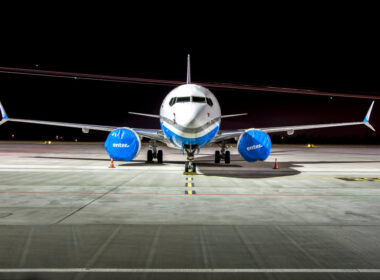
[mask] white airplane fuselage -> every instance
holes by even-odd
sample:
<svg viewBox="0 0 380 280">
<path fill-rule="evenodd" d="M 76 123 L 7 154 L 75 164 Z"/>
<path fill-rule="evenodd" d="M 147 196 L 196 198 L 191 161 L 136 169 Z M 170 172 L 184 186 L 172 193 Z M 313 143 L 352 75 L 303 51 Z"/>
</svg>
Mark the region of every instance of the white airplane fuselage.
<svg viewBox="0 0 380 280">
<path fill-rule="evenodd" d="M 174 146 L 182 149 L 187 146 L 195 146 L 200 147 L 210 142 L 215 136 L 220 128 L 221 116 L 220 106 L 215 96 L 207 88 L 194 84 L 184 84 L 173 89 L 165 98 L 160 108 L 160 125 L 165 135 Z"/>
</svg>

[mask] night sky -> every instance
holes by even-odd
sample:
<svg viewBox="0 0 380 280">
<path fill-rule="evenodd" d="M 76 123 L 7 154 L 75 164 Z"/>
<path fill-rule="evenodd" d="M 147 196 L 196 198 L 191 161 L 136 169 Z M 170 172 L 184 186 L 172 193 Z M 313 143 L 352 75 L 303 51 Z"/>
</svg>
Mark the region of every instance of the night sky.
<svg viewBox="0 0 380 280">
<path fill-rule="evenodd" d="M 159 10 L 130 7 L 122 10 L 117 7 L 100 7 L 96 10 L 79 10 L 69 7 L 43 12 L 12 12 L 10 18 L 2 23 L 4 31 L 1 38 L 0 66 L 136 77 L 186 81 L 186 55 L 191 54 L 192 82 L 223 82 L 300 88 L 361 94 L 380 95 L 379 70 L 380 61 L 378 35 L 379 21 L 373 8 L 346 7 L 337 9 L 330 7 L 299 7 L 299 10 L 268 7 L 247 8 L 226 6 L 221 9 L 194 7 L 188 10 L 179 7 L 175 10 Z M 128 115 L 128 111 L 158 114 L 161 101 L 173 87 L 23 76 L 0 74 L 0 99 L 10 117 L 83 123 L 150 128 L 160 128 L 157 119 Z M 362 120 L 372 100 L 273 93 L 250 92 L 231 90 L 211 89 L 218 99 L 224 114 L 249 112 L 248 116 L 223 120 L 222 129 L 308 124 Z M 9 139 L 11 134 L 16 134 L 16 139 L 53 140 L 57 134 L 69 142 L 75 139 L 101 141 L 106 139 L 108 133 L 94 132 L 84 136 L 80 130 L 11 123 L 0 126 L 0 139 Z M 380 135 L 364 127 L 323 129 L 295 133 L 293 139 L 339 142 L 379 143 Z M 372 125 L 380 132 L 380 100 L 375 104 L 371 120 Z"/>
</svg>

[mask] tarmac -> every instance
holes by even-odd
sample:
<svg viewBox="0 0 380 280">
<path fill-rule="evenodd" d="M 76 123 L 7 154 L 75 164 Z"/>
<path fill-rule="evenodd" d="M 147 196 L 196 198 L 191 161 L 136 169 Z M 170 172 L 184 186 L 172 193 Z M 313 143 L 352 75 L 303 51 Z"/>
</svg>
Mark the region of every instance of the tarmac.
<svg viewBox="0 0 380 280">
<path fill-rule="evenodd" d="M 380 146 L 318 146 L 274 145 L 271 156 L 264 162 L 248 163 L 242 159 L 235 148 L 231 148 L 231 164 L 214 164 L 214 147 L 203 148 L 196 157 L 197 175 L 184 175 L 185 156 L 180 151 L 163 147 L 165 164 L 146 163 L 146 145 L 133 162 L 115 162 L 115 168 L 108 168 L 110 162 L 102 144 L 66 144 L 14 143 L 2 142 L 0 146 L 0 279 L 380 279 Z M 273 169 L 276 157 L 280 169 Z"/>
</svg>

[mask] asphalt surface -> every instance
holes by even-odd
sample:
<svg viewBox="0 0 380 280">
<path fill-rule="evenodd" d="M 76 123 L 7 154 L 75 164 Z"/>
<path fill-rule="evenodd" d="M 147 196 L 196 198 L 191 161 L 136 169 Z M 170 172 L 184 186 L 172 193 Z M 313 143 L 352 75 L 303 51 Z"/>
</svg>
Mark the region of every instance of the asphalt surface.
<svg viewBox="0 0 380 280">
<path fill-rule="evenodd" d="M 244 162 L 235 149 L 231 149 L 231 165 L 213 164 L 213 148 L 205 148 L 197 155 L 198 175 L 183 175 L 185 156 L 178 151 L 164 148 L 164 165 L 145 163 L 146 146 L 132 163 L 116 162 L 116 168 L 110 170 L 108 156 L 101 145 L 53 145 L 0 143 L 0 279 L 380 279 L 380 147 L 329 147 L 275 146 L 267 162 L 253 163 Z M 275 157 L 279 164 L 279 169 L 273 169 Z"/>
</svg>

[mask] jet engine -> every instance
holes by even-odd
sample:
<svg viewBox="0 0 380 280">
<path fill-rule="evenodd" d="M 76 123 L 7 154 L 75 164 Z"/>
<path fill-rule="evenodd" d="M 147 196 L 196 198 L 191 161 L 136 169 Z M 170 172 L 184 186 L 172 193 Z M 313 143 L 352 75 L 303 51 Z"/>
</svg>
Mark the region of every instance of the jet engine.
<svg viewBox="0 0 380 280">
<path fill-rule="evenodd" d="M 267 133 L 262 131 L 258 130 L 251 129 L 253 130 L 248 130 L 241 135 L 238 141 L 238 150 L 240 154 L 245 160 L 249 162 L 260 161 L 267 159 L 271 151 L 271 142 L 270 138 Z"/>
<path fill-rule="evenodd" d="M 136 132 L 129 128 L 120 128 L 112 131 L 108 136 L 104 146 L 111 159 L 125 161 L 127 162 L 132 160 L 139 153 L 141 146 L 141 142 L 139 137 Z"/>
</svg>

